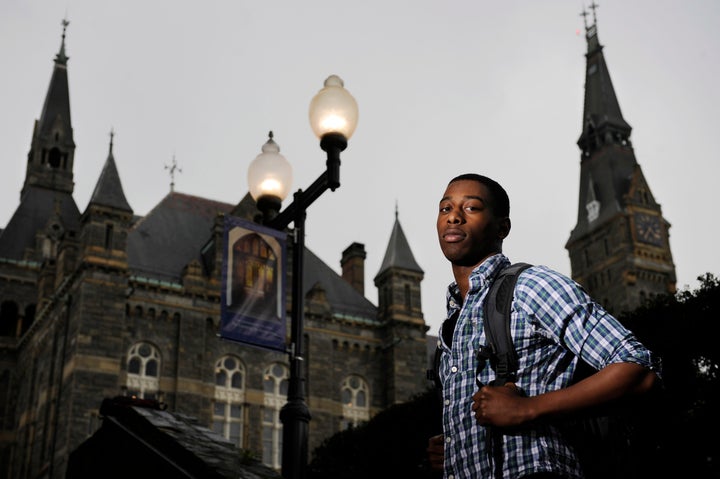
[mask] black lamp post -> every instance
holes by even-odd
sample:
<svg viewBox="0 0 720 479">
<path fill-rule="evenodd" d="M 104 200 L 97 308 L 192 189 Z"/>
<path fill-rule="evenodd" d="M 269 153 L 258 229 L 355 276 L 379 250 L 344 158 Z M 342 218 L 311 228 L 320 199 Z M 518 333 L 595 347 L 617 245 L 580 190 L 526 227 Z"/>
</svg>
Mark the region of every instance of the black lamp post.
<svg viewBox="0 0 720 479">
<path fill-rule="evenodd" d="M 291 222 L 295 225 L 292 234 L 293 243 L 292 254 L 291 317 L 290 372 L 288 400 L 280 413 L 283 429 L 282 476 L 286 479 L 305 479 L 308 454 L 308 433 L 311 416 L 305 400 L 304 355 L 303 339 L 304 315 L 303 274 L 304 230 L 307 208 L 328 189 L 332 191 L 339 187 L 340 153 L 345 149 L 357 123 L 358 113 L 357 105 L 351 94 L 344 89 L 342 80 L 337 75 L 332 75 L 325 80 L 324 86 L 311 101 L 309 114 L 312 129 L 320 139 L 320 146 L 327 153 L 326 170 L 305 191 L 299 190 L 294 194 L 293 201 L 285 210 L 279 213 L 280 206 L 288 191 L 292 179 L 291 166 L 281 154 L 271 132 L 268 141 L 263 145 L 262 152 L 250 165 L 248 175 L 250 191 L 263 215 L 263 224 L 278 230 L 284 230 Z"/>
</svg>

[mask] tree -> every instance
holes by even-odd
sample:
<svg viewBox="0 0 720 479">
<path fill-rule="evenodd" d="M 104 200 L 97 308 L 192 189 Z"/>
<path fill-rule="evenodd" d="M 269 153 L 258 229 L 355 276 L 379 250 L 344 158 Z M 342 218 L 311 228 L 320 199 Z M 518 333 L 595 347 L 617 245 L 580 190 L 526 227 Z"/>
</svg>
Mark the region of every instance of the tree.
<svg viewBox="0 0 720 479">
<path fill-rule="evenodd" d="M 425 451 L 430 437 L 441 432 L 441 412 L 439 398 L 434 388 L 412 398 L 408 402 L 394 405 L 373 417 L 368 423 L 338 433 L 324 441 L 313 453 L 313 457 L 308 469 L 308 479 L 393 479 L 411 477 L 419 479 L 433 477 L 425 465 L 426 455 Z"/>
<path fill-rule="evenodd" d="M 634 443 L 645 445 L 639 453 L 646 467 L 652 467 L 656 475 L 667 475 L 669 471 L 682 471 L 685 477 L 718 477 L 720 473 L 720 452 L 717 441 L 709 440 L 720 427 L 720 378 L 718 372 L 720 364 L 720 349 L 717 344 L 720 333 L 720 281 L 711 274 L 699 277 L 700 286 L 696 291 L 685 290 L 673 295 L 660 296 L 634 311 L 621 317 L 621 321 L 661 358 L 664 388 L 653 409 L 645 414 L 637 424 Z"/>
</svg>

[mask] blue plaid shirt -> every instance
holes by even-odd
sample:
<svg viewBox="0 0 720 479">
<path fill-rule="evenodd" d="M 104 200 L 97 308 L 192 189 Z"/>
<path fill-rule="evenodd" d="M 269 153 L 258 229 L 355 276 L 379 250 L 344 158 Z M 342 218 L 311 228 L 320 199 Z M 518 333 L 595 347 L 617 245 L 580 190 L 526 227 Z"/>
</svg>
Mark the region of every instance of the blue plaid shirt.
<svg viewBox="0 0 720 479">
<path fill-rule="evenodd" d="M 569 278 L 543 266 L 534 266 L 522 272 L 517 281 L 511 315 L 511 331 L 519 362 L 516 385 L 529 397 L 566 387 L 571 383 L 579 357 L 597 369 L 619 362 L 632 362 L 657 370 L 657 360 L 632 334 L 598 304 L 594 302 L 580 286 Z M 494 274 L 511 263 L 504 255 L 498 254 L 487 259 L 471 273 L 469 290 L 464 303 L 460 304 L 457 283 L 449 285 L 447 299 L 448 317 L 459 312 L 451 344 L 446 344 L 440 333 L 439 342 L 444 351 L 440 366 L 440 375 L 443 385 L 443 423 L 445 439 L 445 479 L 494 478 L 493 458 L 488 454 L 486 428 L 478 424 L 471 409 L 473 395 L 476 390 L 476 352 L 485 342 L 482 305 Z M 583 478 L 577 458 L 554 425 L 544 424 L 525 429 L 517 433 L 503 435 L 503 475 L 508 479 L 540 472 L 553 472 L 569 478 Z M 494 378 L 494 373 L 488 363 L 478 376 L 482 384 L 489 384 Z"/>
</svg>

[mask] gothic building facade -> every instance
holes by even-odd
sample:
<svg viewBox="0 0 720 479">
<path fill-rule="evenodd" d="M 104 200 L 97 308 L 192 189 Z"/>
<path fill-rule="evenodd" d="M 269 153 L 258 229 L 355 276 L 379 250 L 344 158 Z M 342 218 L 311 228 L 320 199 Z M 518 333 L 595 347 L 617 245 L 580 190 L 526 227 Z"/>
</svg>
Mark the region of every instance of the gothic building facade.
<svg viewBox="0 0 720 479">
<path fill-rule="evenodd" d="M 220 324 L 224 216 L 231 215 L 252 221 L 259 213 L 249 193 L 236 203 L 225 203 L 172 191 L 144 216 L 135 215 L 122 186 L 111 138 L 107 157 L 88 204 L 82 210 L 73 199 L 75 151 L 69 101 L 68 68 L 64 30 L 42 111 L 33 129 L 25 179 L 17 209 L 0 234 L 0 478 L 63 478 L 71 453 L 100 427 L 99 407 L 104 399 L 120 396 L 159 400 L 171 411 L 190 416 L 243 449 L 252 451 L 271 467 L 280 468 L 283 431 L 278 412 L 286 402 L 289 372 L 287 354 L 223 339 L 218 335 Z M 369 420 L 375 413 L 426 390 L 427 330 L 421 308 L 420 284 L 424 273 L 414 258 L 396 215 L 383 263 L 373 281 L 379 292 L 379 307 L 364 297 L 365 246 L 354 242 L 341 254 L 341 275 L 304 248 L 305 352 L 303 367 L 310 413 L 309 451 L 343 428 Z"/>
<path fill-rule="evenodd" d="M 676 284 L 675 268 L 669 242 L 669 222 L 663 218 L 661 207 L 652 193 L 635 156 L 630 137 L 632 128 L 623 118 L 598 37 L 595 10 L 597 6 L 593 3 L 593 24 L 586 27 L 587 46 L 584 109 L 581 134 L 577 143 L 580 149 L 580 190 L 577 222 L 566 244 L 570 256 L 572 277 L 615 315 L 633 309 L 654 296 L 675 292 Z"/>
</svg>

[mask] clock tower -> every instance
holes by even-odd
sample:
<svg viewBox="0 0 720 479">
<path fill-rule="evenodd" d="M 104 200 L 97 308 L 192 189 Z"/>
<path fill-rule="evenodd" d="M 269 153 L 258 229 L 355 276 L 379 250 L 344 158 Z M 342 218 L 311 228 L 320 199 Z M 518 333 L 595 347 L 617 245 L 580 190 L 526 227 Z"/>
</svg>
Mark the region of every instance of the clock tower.
<svg viewBox="0 0 720 479">
<path fill-rule="evenodd" d="M 597 24 L 595 12 L 597 6 L 594 2 L 591 7 L 593 24 L 587 25 L 587 13 L 583 12 L 587 43 L 585 93 L 581 135 L 577 143 L 581 151 L 580 164 L 580 186 L 577 222 L 566 245 L 570 256 L 572 277 L 613 314 L 634 309 L 652 296 L 675 292 L 676 275 L 669 242 L 669 222 L 663 218 L 660 204 L 655 199 L 636 159 L 630 138 L 631 127 L 622 116 L 597 34 Z"/>
</svg>

